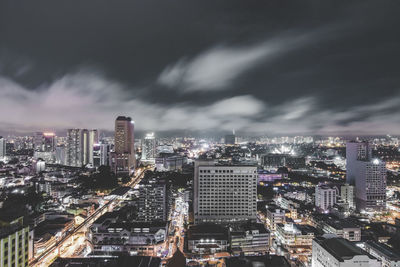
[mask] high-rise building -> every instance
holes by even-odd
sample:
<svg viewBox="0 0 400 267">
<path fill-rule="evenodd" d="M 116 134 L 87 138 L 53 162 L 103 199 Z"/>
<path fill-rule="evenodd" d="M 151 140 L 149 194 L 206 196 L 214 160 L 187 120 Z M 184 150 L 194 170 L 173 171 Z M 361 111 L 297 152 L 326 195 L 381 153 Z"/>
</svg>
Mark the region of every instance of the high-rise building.
<svg viewBox="0 0 400 267">
<path fill-rule="evenodd" d="M 139 185 L 139 202 L 138 219 L 141 221 L 167 221 L 167 216 L 168 214 L 167 209 L 168 197 L 166 181 L 162 179 L 161 180 L 154 177 L 140 181 L 142 182 Z"/>
<path fill-rule="evenodd" d="M 130 117 L 118 116 L 115 122 L 114 150 L 115 150 L 112 156 L 112 168 L 116 174 L 125 175 L 129 175 L 133 172 L 136 165 L 136 161 L 134 145 L 134 123 Z"/>
<path fill-rule="evenodd" d="M 44 132 L 43 134 L 43 138 L 42 151 L 47 152 L 53 152 L 55 151 L 56 143 L 56 137 L 55 133 L 51 132 Z"/>
<path fill-rule="evenodd" d="M 367 162 L 371 160 L 372 156 L 372 148 L 369 142 L 362 142 L 350 141 L 352 142 L 347 142 L 346 147 L 346 182 L 351 185 L 355 185 L 355 180 L 359 174 L 360 170 L 363 166 L 358 162 Z"/>
<path fill-rule="evenodd" d="M 1 136 L 0 137 L 0 159 L 4 158 L 6 155 L 6 139 Z"/>
<path fill-rule="evenodd" d="M 81 167 L 82 165 L 82 139 L 81 130 L 79 129 L 69 129 L 67 130 L 66 151 L 66 165 L 70 166 Z"/>
<path fill-rule="evenodd" d="M 71 166 L 79 167 L 84 166 L 88 164 L 93 164 L 93 147 L 98 141 L 98 130 L 76 129 L 68 129 L 67 133 L 67 137 L 66 144 L 67 142 L 66 151 L 66 165 Z"/>
<path fill-rule="evenodd" d="M 336 200 L 337 194 L 337 188 L 328 186 L 329 185 L 321 184 L 315 187 L 315 205 L 320 211 L 324 212 L 328 212 L 336 203 L 337 199 Z"/>
<path fill-rule="evenodd" d="M 93 150 L 93 164 L 95 167 L 104 166 L 109 166 L 110 162 L 110 157 L 109 159 L 110 151 L 110 144 L 102 143 L 97 143 L 99 144 L 95 144 Z"/>
<path fill-rule="evenodd" d="M 58 146 L 56 147 L 55 156 L 55 162 L 58 164 L 62 165 L 66 165 L 66 150 L 65 146 Z"/>
<path fill-rule="evenodd" d="M 147 133 L 142 143 L 142 155 L 141 160 L 144 161 L 155 162 L 156 152 L 156 142 L 155 138 L 154 133 L 149 133 L 148 135 Z"/>
<path fill-rule="evenodd" d="M 194 213 L 195 223 L 203 223 L 207 222 L 226 223 L 244 220 L 256 220 L 257 184 L 257 168 L 253 166 L 225 165 L 219 165 L 212 161 L 195 161 L 194 188 Z"/>
<path fill-rule="evenodd" d="M 234 129 L 232 132 L 232 134 L 225 135 L 225 144 L 229 145 L 233 145 L 237 143 L 237 140 Z"/>
<path fill-rule="evenodd" d="M 94 163 L 93 158 L 94 148 L 95 144 L 97 144 L 99 140 L 98 131 L 96 130 L 91 130 L 83 129 L 82 131 L 81 129 L 82 135 L 82 155 L 83 165 L 91 164 L 92 166 Z"/>
<path fill-rule="evenodd" d="M 33 138 L 33 142 L 34 150 L 40 152 L 53 152 L 55 151 L 56 141 L 55 142 L 56 136 L 54 132 L 36 132 Z"/>
<path fill-rule="evenodd" d="M 43 132 L 36 132 L 33 137 L 33 142 L 34 150 L 37 151 L 43 151 Z"/>
<path fill-rule="evenodd" d="M 23 216 L 11 222 L 3 223 L 0 229 L 0 266 L 28 266 L 29 257 L 31 256 L 29 252 L 32 250 L 33 244 L 32 234 L 29 231 L 29 226 L 24 224 L 23 223 Z"/>
<path fill-rule="evenodd" d="M 386 163 L 380 160 L 372 157 L 372 150 L 370 144 L 367 142 L 348 142 L 346 146 L 346 167 L 347 175 L 346 179 L 349 184 L 355 186 L 355 197 L 357 210 L 381 210 L 386 208 Z"/>
<path fill-rule="evenodd" d="M 355 209 L 354 196 L 354 186 L 347 184 L 345 184 L 341 186 L 341 200 L 345 203 L 347 204 L 349 209 Z"/>
</svg>

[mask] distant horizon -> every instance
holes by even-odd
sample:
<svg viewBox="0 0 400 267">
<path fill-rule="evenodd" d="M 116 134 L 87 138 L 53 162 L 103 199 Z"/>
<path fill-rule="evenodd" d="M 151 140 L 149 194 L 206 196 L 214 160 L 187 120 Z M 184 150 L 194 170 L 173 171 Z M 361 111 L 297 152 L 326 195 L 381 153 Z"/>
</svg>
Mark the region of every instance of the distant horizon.
<svg viewBox="0 0 400 267">
<path fill-rule="evenodd" d="M 255 133 L 251 134 L 247 133 L 235 132 L 236 137 L 251 138 L 259 138 L 263 137 L 267 138 L 292 137 L 301 136 L 305 137 L 310 136 L 315 138 L 339 137 L 347 140 L 358 137 L 363 138 L 383 138 L 388 136 L 396 138 L 400 138 L 400 134 L 396 135 L 397 134 L 340 134 L 336 133 L 328 134 L 303 134 L 299 133 L 295 134 L 257 134 Z M 187 130 L 186 133 L 161 132 L 153 131 L 135 131 L 135 137 L 140 139 L 144 137 L 147 133 L 153 132 L 156 138 L 185 138 L 183 137 L 192 138 L 223 138 L 227 135 L 232 134 L 232 132 L 223 132 L 219 131 L 216 133 L 189 133 Z M 56 136 L 63 137 L 67 137 L 67 129 L 63 130 L 56 131 L 52 130 L 47 130 L 39 131 L 41 130 L 15 133 L 6 133 L 0 132 L 0 136 L 6 137 L 9 136 L 15 136 L 19 137 L 28 136 L 33 136 L 37 132 L 54 132 Z M 103 135 L 105 132 L 105 137 L 114 137 L 114 132 L 112 131 L 93 128 L 78 128 L 81 129 L 94 129 L 98 130 L 100 135 Z"/>
</svg>

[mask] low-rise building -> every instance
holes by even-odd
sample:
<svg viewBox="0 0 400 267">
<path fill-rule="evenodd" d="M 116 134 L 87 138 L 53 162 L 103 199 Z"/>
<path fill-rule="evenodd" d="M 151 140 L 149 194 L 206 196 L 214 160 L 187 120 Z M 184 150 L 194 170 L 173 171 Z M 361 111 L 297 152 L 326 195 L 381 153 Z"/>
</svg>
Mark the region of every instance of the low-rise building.
<svg viewBox="0 0 400 267">
<path fill-rule="evenodd" d="M 284 247 L 289 248 L 293 248 L 299 246 L 311 246 L 313 238 L 314 238 L 317 230 L 313 227 L 308 225 L 304 225 L 289 223 L 284 224 L 278 223 L 276 229 L 276 235 L 277 239 Z"/>
<path fill-rule="evenodd" d="M 247 255 L 260 255 L 265 254 L 268 250 L 270 242 L 270 232 L 266 229 L 264 225 L 259 223 L 251 223 L 241 225 L 230 231 L 230 242 L 231 250 L 232 254 L 237 256 L 242 254 Z"/>
<path fill-rule="evenodd" d="M 91 227 L 88 234 L 88 238 L 92 244 L 94 252 L 126 252 L 132 255 L 136 255 L 157 256 L 167 237 L 168 229 L 168 223 L 164 222 L 141 222 L 125 223 L 113 222 L 110 220 L 104 220 L 104 222 L 101 226 L 95 225 Z"/>
<path fill-rule="evenodd" d="M 339 220 L 333 216 L 323 215 L 315 215 L 314 220 L 316 224 L 316 228 L 320 229 L 325 233 L 331 234 L 335 234 L 337 237 L 341 237 L 350 241 L 361 241 L 361 228 L 353 223 L 347 219 L 343 219 Z"/>
<path fill-rule="evenodd" d="M 381 262 L 382 266 L 383 267 L 399 267 L 400 265 L 400 254 L 393 250 L 393 249 L 382 243 L 377 242 L 373 241 L 369 241 L 365 242 L 364 247 L 365 251 L 375 257 Z"/>
<path fill-rule="evenodd" d="M 314 239 L 312 245 L 312 267 L 324 267 L 328 266 L 345 267 L 357 267 L 361 266 L 366 267 L 377 267 L 382 265 L 377 259 L 366 252 L 349 241 L 343 238 L 331 237 L 320 237 Z"/>
<path fill-rule="evenodd" d="M 194 225 L 189 228 L 187 232 L 187 247 L 189 253 L 198 254 L 211 254 L 228 251 L 229 244 L 229 240 L 228 229 L 221 225 L 213 224 L 201 224 L 197 225 Z"/>
<path fill-rule="evenodd" d="M 267 208 L 266 217 L 266 221 L 269 228 L 270 229 L 274 231 L 276 230 L 276 225 L 281 223 L 285 222 L 285 210 L 277 208 L 278 207 L 273 206 Z"/>
</svg>

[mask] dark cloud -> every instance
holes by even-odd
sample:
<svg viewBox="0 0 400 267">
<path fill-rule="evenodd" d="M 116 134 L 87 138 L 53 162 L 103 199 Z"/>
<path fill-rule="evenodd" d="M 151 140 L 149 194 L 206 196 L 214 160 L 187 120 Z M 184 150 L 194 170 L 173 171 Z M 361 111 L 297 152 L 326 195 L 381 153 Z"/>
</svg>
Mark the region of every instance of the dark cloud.
<svg viewBox="0 0 400 267">
<path fill-rule="evenodd" d="M 396 1 L 294 1 L 194 1 L 178 0 L 156 1 L 107 1 L 103 0 L 69 1 L 16 1 L 0 0 L 0 123 L 5 127 L 24 130 L 42 128 L 93 127 L 111 130 L 114 116 L 127 113 L 136 119 L 138 129 L 161 131 L 185 130 L 226 131 L 233 128 L 250 133 L 400 133 L 399 114 L 400 95 L 399 82 L 400 39 L 399 24 L 400 3 Z"/>
</svg>

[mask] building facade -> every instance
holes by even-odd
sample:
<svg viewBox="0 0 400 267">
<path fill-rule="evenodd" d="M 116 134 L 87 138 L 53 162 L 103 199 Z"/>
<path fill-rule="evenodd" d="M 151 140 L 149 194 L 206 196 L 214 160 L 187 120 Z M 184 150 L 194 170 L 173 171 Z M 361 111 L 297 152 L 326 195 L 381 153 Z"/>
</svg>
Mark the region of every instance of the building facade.
<svg viewBox="0 0 400 267">
<path fill-rule="evenodd" d="M 155 177 L 143 180 L 139 185 L 139 202 L 138 219 L 141 221 L 167 221 L 167 214 L 168 216 L 167 207 L 168 199 L 167 188 L 165 180 L 160 180 Z"/>
<path fill-rule="evenodd" d="M 98 130 L 78 129 L 67 129 L 66 152 L 66 165 L 70 166 L 79 167 L 85 166 L 89 164 L 93 164 L 93 149 L 94 145 L 98 142 Z"/>
<path fill-rule="evenodd" d="M 212 161 L 195 161 L 194 189 L 194 211 L 195 223 L 203 223 L 208 222 L 225 223 L 246 220 L 256 220 L 257 188 L 257 168 L 253 166 L 221 165 L 216 164 Z"/>
<path fill-rule="evenodd" d="M 348 208 L 352 210 L 356 208 L 355 206 L 354 195 L 354 186 L 347 184 L 341 186 L 341 200 L 348 205 Z"/>
<path fill-rule="evenodd" d="M 89 230 L 88 237 L 93 246 L 93 250 L 97 253 L 125 252 L 131 255 L 138 255 L 157 256 L 157 252 L 162 248 L 167 236 L 168 223 L 164 222 L 144 222 L 122 223 L 114 222 L 112 223 L 105 223 L 91 226 Z"/>
<path fill-rule="evenodd" d="M 400 254 L 393 250 L 393 249 L 382 243 L 377 242 L 373 241 L 368 241 L 364 243 L 364 250 L 376 258 L 381 262 L 382 266 L 383 267 L 399 267 L 400 265 Z"/>
<path fill-rule="evenodd" d="M 371 145 L 367 142 L 348 142 L 346 146 L 346 180 L 348 184 L 355 186 L 355 192 L 356 206 L 357 210 L 382 210 L 386 208 L 386 163 L 380 160 L 372 158 L 372 152 Z"/>
<path fill-rule="evenodd" d="M 337 198 L 337 188 L 328 186 L 324 184 L 321 184 L 315 187 L 315 205 L 319 210 L 323 212 L 327 212 L 336 204 Z"/>
<path fill-rule="evenodd" d="M 4 137 L 0 136 L 0 159 L 3 159 L 6 155 L 6 139 Z"/>
<path fill-rule="evenodd" d="M 17 267 L 28 266 L 29 260 L 33 253 L 32 234 L 29 230 L 29 226 L 23 224 L 23 216 L 5 226 L 0 227 L 0 266 L 15 266 Z"/>
<path fill-rule="evenodd" d="M 312 267 L 325 267 L 329 266 L 342 267 L 357 267 L 361 266 L 370 267 L 377 267 L 382 265 L 378 260 L 367 253 L 346 239 L 333 237 L 329 238 L 320 237 L 313 240 L 312 247 Z"/>
<path fill-rule="evenodd" d="M 231 251 L 234 256 L 240 256 L 241 254 L 248 255 L 262 255 L 267 253 L 270 243 L 270 233 L 263 224 L 259 223 L 258 224 L 254 223 L 255 224 L 247 224 L 241 225 L 236 229 L 230 230 L 230 243 Z"/>
<path fill-rule="evenodd" d="M 156 140 L 154 134 L 155 133 L 147 133 L 142 143 L 142 155 L 141 159 L 142 161 L 155 162 L 156 154 Z"/>
<path fill-rule="evenodd" d="M 114 152 L 112 155 L 112 168 L 114 172 L 118 175 L 131 175 L 134 171 L 136 164 L 136 160 L 134 144 L 134 123 L 130 117 L 120 116 L 116 118 L 115 124 L 114 147 Z"/>
</svg>

